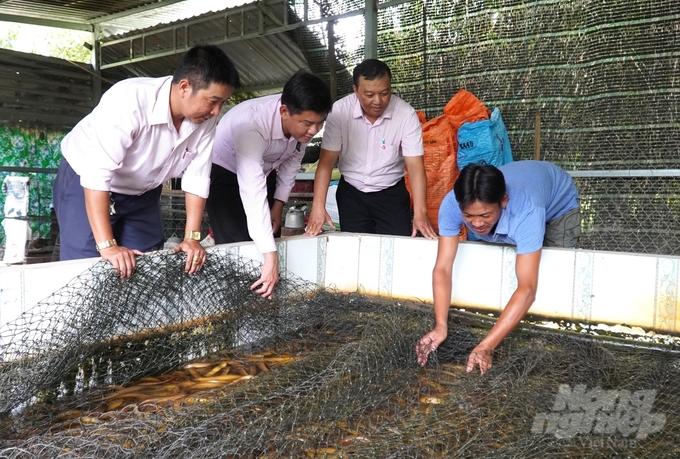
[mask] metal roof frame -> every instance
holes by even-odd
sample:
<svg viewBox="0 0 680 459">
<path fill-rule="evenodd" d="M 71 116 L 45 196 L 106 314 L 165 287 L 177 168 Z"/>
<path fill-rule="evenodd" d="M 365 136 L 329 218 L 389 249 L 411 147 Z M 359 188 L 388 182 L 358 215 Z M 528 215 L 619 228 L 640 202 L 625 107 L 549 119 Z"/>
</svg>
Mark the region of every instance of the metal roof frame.
<svg viewBox="0 0 680 459">
<path fill-rule="evenodd" d="M 315 19 L 300 18 L 290 23 L 288 4 L 287 0 L 267 0 L 236 7 L 217 13 L 208 14 L 173 24 L 160 26 L 146 30 L 133 32 L 120 37 L 113 37 L 101 40 L 102 56 L 105 56 L 105 49 L 122 45 L 124 49 L 129 50 L 128 56 L 109 61 L 105 59 L 101 61 L 101 68 L 105 69 L 169 55 L 186 52 L 194 43 L 201 40 L 191 38 L 191 30 L 204 31 L 207 25 L 215 22 L 223 24 L 222 35 L 210 37 L 209 43 L 218 45 L 262 37 L 268 35 L 279 34 L 306 26 L 364 14 L 364 8 L 341 14 Z M 154 50 L 149 48 L 154 42 L 154 37 L 172 34 L 173 44 L 171 49 Z M 240 27 L 234 30 L 233 23 L 237 23 Z"/>
<path fill-rule="evenodd" d="M 100 75 L 93 83 L 93 99 L 98 100 L 103 88 L 121 79 L 137 76 L 160 76 L 172 73 L 186 51 L 198 42 L 215 44 L 223 48 L 242 75 L 242 92 L 276 91 L 282 89 L 284 83 L 298 68 L 309 67 L 305 53 L 295 39 L 296 30 L 353 16 L 364 15 L 371 20 L 366 20 L 366 57 L 376 57 L 376 10 L 394 2 L 400 3 L 408 0 L 388 0 L 378 5 L 378 0 L 365 0 L 356 4 L 356 9 L 338 14 L 320 13 L 319 5 L 313 0 L 292 3 L 287 0 L 262 0 L 171 22 L 166 19 L 173 16 L 167 12 L 180 10 L 191 13 L 190 0 L 56 0 L 0 0 L 0 20 L 88 31 L 93 33 L 94 72 Z M 150 17 L 145 13 L 156 10 L 165 18 L 164 23 L 150 27 L 134 28 L 143 23 L 138 17 Z M 129 32 L 111 36 L 104 28 L 116 23 L 125 23 Z M 327 75 L 333 68 L 320 71 L 328 77 L 332 87 L 335 83 L 335 76 Z M 324 47 L 328 37 L 320 37 L 317 48 Z"/>
<path fill-rule="evenodd" d="M 164 7 L 181 2 L 185 0 L 91 0 L 82 1 L 75 3 L 62 0 L 0 0 L 0 21 L 21 23 L 93 32 L 96 26 L 113 20 Z"/>
</svg>

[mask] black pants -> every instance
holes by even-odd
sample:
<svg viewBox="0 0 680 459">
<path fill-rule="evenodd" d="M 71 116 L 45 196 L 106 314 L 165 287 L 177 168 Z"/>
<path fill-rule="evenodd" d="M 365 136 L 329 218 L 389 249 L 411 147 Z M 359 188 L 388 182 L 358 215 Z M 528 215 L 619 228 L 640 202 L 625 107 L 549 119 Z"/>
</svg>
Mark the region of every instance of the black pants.
<svg viewBox="0 0 680 459">
<path fill-rule="evenodd" d="M 248 241 L 252 240 L 248 231 L 246 213 L 240 196 L 238 182 L 236 174 L 214 163 L 211 170 L 211 179 L 209 195 L 206 204 L 210 225 L 216 244 L 221 244 Z M 267 177 L 267 196 L 269 207 L 273 206 L 277 174 L 274 169 Z M 280 229 L 274 236 L 280 237 Z"/>
<path fill-rule="evenodd" d="M 381 191 L 366 193 L 360 191 L 345 181 L 343 176 L 340 180 L 336 194 L 341 230 L 351 232 L 407 236 L 411 236 L 411 222 L 410 197 L 403 178 L 394 185 Z"/>
</svg>

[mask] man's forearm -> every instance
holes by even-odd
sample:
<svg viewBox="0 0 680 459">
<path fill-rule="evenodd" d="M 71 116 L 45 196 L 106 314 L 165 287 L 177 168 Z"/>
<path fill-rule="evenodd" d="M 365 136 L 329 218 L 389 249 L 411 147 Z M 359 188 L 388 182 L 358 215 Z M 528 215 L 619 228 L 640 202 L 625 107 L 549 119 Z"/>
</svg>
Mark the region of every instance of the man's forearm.
<svg viewBox="0 0 680 459">
<path fill-rule="evenodd" d="M 112 240 L 114 237 L 110 221 L 110 192 L 106 191 L 102 191 L 92 190 L 85 188 L 84 191 L 87 217 L 96 243 Z"/>
<path fill-rule="evenodd" d="M 449 310 L 450 308 L 452 288 L 451 272 L 440 268 L 435 268 L 433 275 L 433 296 L 435 321 L 435 325 L 441 327 L 447 327 Z"/>
<path fill-rule="evenodd" d="M 322 150 L 314 179 L 313 207 L 318 207 L 325 208 L 327 192 L 331 179 L 333 169 L 339 155 L 339 152 L 333 152 Z"/>
<path fill-rule="evenodd" d="M 496 323 L 492 328 L 486 338 L 482 342 L 494 349 L 513 331 L 525 316 L 534 301 L 536 291 L 528 288 L 524 289 L 518 288 L 513 294 L 510 300 L 504 309 Z"/>
<path fill-rule="evenodd" d="M 426 213 L 427 211 L 426 203 L 427 193 L 427 178 L 425 170 L 424 163 L 422 156 L 416 157 L 405 157 L 405 161 L 406 163 L 413 202 L 414 212 L 421 213 Z"/>
<path fill-rule="evenodd" d="M 312 205 L 315 206 L 325 207 L 326 202 L 326 198 L 329 186 L 332 170 L 321 169 L 320 166 L 315 173 L 314 184 L 313 201 Z"/>
<path fill-rule="evenodd" d="M 202 223 L 205 204 L 205 199 L 190 193 L 185 193 L 186 222 L 185 231 L 200 231 Z"/>
<path fill-rule="evenodd" d="M 427 213 L 426 199 L 427 187 L 427 183 L 426 178 L 424 174 L 419 174 L 415 176 L 409 176 L 410 182 L 411 192 L 413 200 L 414 212 L 419 213 Z"/>
</svg>

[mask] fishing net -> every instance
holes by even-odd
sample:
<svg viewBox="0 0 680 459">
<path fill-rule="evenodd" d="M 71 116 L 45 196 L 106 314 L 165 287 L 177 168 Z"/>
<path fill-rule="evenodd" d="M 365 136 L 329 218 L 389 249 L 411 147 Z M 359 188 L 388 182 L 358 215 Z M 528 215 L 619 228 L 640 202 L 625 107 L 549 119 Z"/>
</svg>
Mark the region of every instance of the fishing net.
<svg viewBox="0 0 680 459">
<path fill-rule="evenodd" d="M 329 291 L 285 273 L 272 301 L 250 293 L 249 286 L 258 278 L 259 264 L 220 252 L 211 252 L 203 271 L 191 277 L 184 272 L 184 254 L 158 253 L 142 257 L 133 277 L 122 282 L 106 263 L 99 263 L 0 331 L 0 457 L 5 458 L 304 458 L 416 458 L 677 457 L 680 451 L 680 426 L 678 422 L 680 362 L 673 339 L 648 338 L 651 342 L 633 341 L 612 335 L 599 336 L 577 324 L 560 324 L 564 330 L 554 331 L 528 321 L 509 336 L 494 355 L 494 366 L 485 376 L 464 371 L 467 355 L 487 332 L 493 318 L 452 310 L 449 322 L 449 336 L 424 368 L 416 364 L 414 346 L 432 324 L 431 306 L 411 301 L 400 301 Z"/>
</svg>

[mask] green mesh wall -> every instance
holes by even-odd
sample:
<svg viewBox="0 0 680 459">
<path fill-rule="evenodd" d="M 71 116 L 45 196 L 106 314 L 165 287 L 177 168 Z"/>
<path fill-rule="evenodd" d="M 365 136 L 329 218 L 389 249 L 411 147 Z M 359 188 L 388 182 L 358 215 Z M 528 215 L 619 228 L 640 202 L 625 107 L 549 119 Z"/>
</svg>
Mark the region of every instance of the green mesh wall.
<svg viewBox="0 0 680 459">
<path fill-rule="evenodd" d="M 540 119 L 540 159 L 553 162 L 569 171 L 595 171 L 577 180 L 587 216 L 581 246 L 588 249 L 667 254 L 680 254 L 680 241 L 674 227 L 677 217 L 680 128 L 678 124 L 678 77 L 680 3 L 671 0 L 571 1 L 549 0 L 530 1 L 512 0 L 478 1 L 407 0 L 378 2 L 378 57 L 391 65 L 394 91 L 430 118 L 442 115 L 444 107 L 460 88 L 472 92 L 490 108 L 499 107 L 509 134 L 515 160 L 534 158 L 537 114 Z M 352 91 L 348 73 L 363 59 L 364 22 L 349 16 L 338 20 L 335 27 L 339 97 Z M 317 20 L 331 14 L 362 13 L 363 3 L 337 1 L 317 5 Z M 327 73 L 328 66 L 327 41 L 315 39 L 316 51 L 306 54 L 311 67 Z M 316 32 L 305 31 L 309 37 L 327 37 L 326 22 L 318 23 Z M 296 1 L 294 6 L 302 12 L 303 1 Z M 358 21 L 343 30 L 342 22 Z"/>
</svg>

